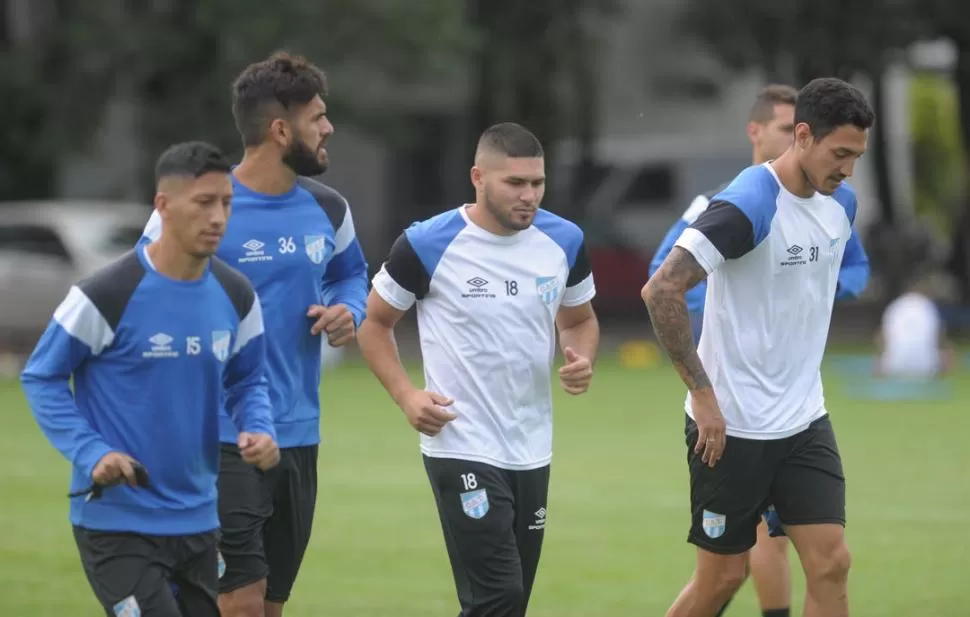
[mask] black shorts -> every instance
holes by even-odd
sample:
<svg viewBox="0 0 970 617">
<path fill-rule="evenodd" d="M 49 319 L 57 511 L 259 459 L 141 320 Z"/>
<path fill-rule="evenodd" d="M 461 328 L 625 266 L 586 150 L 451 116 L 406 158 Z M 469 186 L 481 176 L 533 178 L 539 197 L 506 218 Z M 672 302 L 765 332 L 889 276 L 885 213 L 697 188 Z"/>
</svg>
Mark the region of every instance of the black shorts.
<svg viewBox="0 0 970 617">
<path fill-rule="evenodd" d="M 772 505 L 784 526 L 829 523 L 845 525 L 845 482 L 840 454 L 830 419 L 827 415 L 810 424 L 804 431 L 786 438 L 774 440 L 757 440 L 728 437 L 723 456 L 712 469 L 701 460 L 702 453 L 693 453 L 698 431 L 695 422 L 687 416 L 685 431 L 689 464 L 692 521 L 688 541 L 711 552 L 722 554 L 738 554 L 749 550 L 756 542 L 756 528 L 762 515 Z"/>
<path fill-rule="evenodd" d="M 120 615 L 150 615 L 160 617 L 219 617 L 218 595 L 218 531 L 186 536 L 156 536 L 131 533 L 96 531 L 74 526 L 74 535 L 86 576 L 93 591 L 109 617 Z"/>
<path fill-rule="evenodd" d="M 220 550 L 225 563 L 225 571 L 219 582 L 220 593 L 227 593 L 267 578 L 266 600 L 283 603 L 288 600 L 310 539 L 317 492 L 317 471 L 318 445 L 281 449 L 281 459 L 278 465 L 265 472 L 243 461 L 236 445 L 221 444 L 221 466 L 218 481 L 221 534 Z"/>
<path fill-rule="evenodd" d="M 539 563 L 546 521 L 550 469 L 548 465 L 533 470 L 511 471 L 481 463 L 457 459 L 435 458 L 424 456 L 425 466 L 435 498 L 461 607 L 461 615 L 494 615 L 498 617 L 520 617 L 525 614 Z"/>
</svg>

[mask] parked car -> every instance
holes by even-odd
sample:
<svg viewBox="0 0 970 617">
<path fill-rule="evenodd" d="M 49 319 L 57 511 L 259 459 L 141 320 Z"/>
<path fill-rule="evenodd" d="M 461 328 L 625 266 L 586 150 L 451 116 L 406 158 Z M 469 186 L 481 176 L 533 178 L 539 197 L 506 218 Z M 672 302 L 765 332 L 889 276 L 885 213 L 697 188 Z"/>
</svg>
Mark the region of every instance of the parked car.
<svg viewBox="0 0 970 617">
<path fill-rule="evenodd" d="M 137 243 L 151 211 L 147 205 L 122 202 L 71 201 L 38 201 L 28 202 L 0 203 L 0 347 L 30 348 L 46 326 L 52 314 L 73 283 L 84 278 L 130 249 Z"/>
</svg>

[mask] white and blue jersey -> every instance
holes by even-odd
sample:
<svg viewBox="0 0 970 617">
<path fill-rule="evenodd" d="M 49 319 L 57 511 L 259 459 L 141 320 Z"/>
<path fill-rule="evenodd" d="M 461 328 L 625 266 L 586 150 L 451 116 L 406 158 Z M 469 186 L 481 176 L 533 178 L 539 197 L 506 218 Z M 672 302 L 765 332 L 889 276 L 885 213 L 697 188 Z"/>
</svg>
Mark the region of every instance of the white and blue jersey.
<svg viewBox="0 0 970 617">
<path fill-rule="evenodd" d="M 315 445 L 320 439 L 321 336 L 309 333 L 313 322 L 306 316 L 309 306 L 344 304 L 349 308 L 358 327 L 364 318 L 368 288 L 368 268 L 356 235 L 349 205 L 337 191 L 311 179 L 301 177 L 289 192 L 278 195 L 266 195 L 252 191 L 233 177 L 232 213 L 217 255 L 248 278 L 260 296 L 267 332 L 267 373 L 280 448 Z M 236 429 L 227 414 L 222 415 L 220 435 L 224 443 L 236 443 Z M 154 213 L 144 232 L 143 243 L 156 238 L 161 232 L 161 219 Z"/>
<path fill-rule="evenodd" d="M 868 267 L 864 251 L 853 249 L 853 226 L 857 205 L 854 190 L 844 182 L 832 196 L 798 197 L 783 188 L 769 162 L 747 168 L 711 199 L 711 203 L 680 236 L 674 245 L 689 251 L 708 274 L 703 331 L 697 350 L 708 374 L 731 436 L 755 439 L 780 439 L 799 432 L 826 413 L 820 371 L 841 270 Z M 691 414 L 690 396 L 685 409 Z"/>
<path fill-rule="evenodd" d="M 92 473 L 98 461 L 112 450 L 128 454 L 143 464 L 151 480 L 148 488 L 111 487 L 98 500 L 73 499 L 70 510 L 71 523 L 88 529 L 154 535 L 189 535 L 219 528 L 216 479 L 219 466 L 219 414 L 224 405 L 238 430 L 275 435 L 264 367 L 265 352 L 261 306 L 249 281 L 223 263 L 214 259 L 200 280 L 176 281 L 157 273 L 141 246 L 91 277 L 73 286 L 56 311 L 23 370 L 21 381 L 29 406 L 48 440 L 73 464 L 71 491 L 81 491 L 92 485 Z"/>
<path fill-rule="evenodd" d="M 551 368 L 556 346 L 556 316 L 560 308 L 587 304 L 596 292 L 581 230 L 574 224 L 547 211 L 539 210 L 531 227 L 509 236 L 494 235 L 472 222 L 463 206 L 410 226 L 394 243 L 389 255 L 373 282 L 374 290 L 390 305 L 404 312 L 416 303 L 426 388 L 455 400 L 450 408 L 458 417 L 434 437 L 421 435 L 421 450 L 426 456 L 471 460 L 510 470 L 535 469 L 549 464 L 552 454 Z"/>
<path fill-rule="evenodd" d="M 840 268 L 839 279 L 835 300 L 844 300 L 856 298 L 864 291 L 870 276 L 869 262 L 857 233 L 854 230 L 845 251 L 844 258 Z M 728 185 L 723 185 L 718 189 L 709 193 L 698 195 L 691 203 L 682 215 L 670 228 L 662 241 L 649 265 L 648 275 L 653 276 L 659 269 L 680 236 L 708 207 L 713 196 Z M 689 312 L 696 317 L 703 314 L 707 286 L 706 279 L 688 291 L 685 296 Z"/>
</svg>

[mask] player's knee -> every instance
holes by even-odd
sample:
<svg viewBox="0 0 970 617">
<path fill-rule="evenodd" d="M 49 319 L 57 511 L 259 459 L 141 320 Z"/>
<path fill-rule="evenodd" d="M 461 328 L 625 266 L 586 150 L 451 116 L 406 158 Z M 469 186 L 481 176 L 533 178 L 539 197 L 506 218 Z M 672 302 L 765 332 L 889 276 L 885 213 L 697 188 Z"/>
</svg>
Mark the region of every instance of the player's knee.
<svg viewBox="0 0 970 617">
<path fill-rule="evenodd" d="M 265 617 L 264 607 L 266 586 L 266 582 L 263 580 L 226 593 L 220 594 L 219 599 L 219 606 L 222 617 Z"/>
<path fill-rule="evenodd" d="M 480 612 L 472 612 L 476 615 L 521 615 L 525 601 L 525 591 L 522 583 L 509 581 L 501 590 L 497 590 L 494 594 L 486 598 L 480 607 Z"/>
<path fill-rule="evenodd" d="M 695 575 L 700 588 L 709 591 L 713 596 L 726 598 L 731 596 L 742 586 L 748 575 L 747 561 L 743 555 L 729 556 L 711 555 L 710 563 L 698 565 Z"/>
<path fill-rule="evenodd" d="M 851 554 L 847 545 L 842 542 L 818 555 L 810 571 L 806 572 L 810 583 L 814 580 L 816 582 L 842 583 L 847 580 L 851 564 Z"/>
</svg>

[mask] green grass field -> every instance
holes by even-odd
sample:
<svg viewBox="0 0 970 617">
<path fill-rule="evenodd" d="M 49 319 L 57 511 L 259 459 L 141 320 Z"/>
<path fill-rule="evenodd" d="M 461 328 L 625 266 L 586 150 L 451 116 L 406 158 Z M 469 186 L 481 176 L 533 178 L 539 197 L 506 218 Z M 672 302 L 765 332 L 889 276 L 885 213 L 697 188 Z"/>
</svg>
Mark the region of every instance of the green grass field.
<svg viewBox="0 0 970 617">
<path fill-rule="evenodd" d="M 604 358 L 589 394 L 578 398 L 557 395 L 556 442 L 545 549 L 529 617 L 661 616 L 690 574 L 694 552 L 685 541 L 688 520 L 686 470 L 682 432 L 682 386 L 668 366 L 647 370 L 624 369 Z M 846 374 L 830 369 L 825 374 L 828 404 L 841 444 L 848 481 L 848 537 L 854 556 L 850 593 L 853 614 L 868 617 L 956 617 L 970 615 L 970 453 L 970 381 L 966 372 L 952 380 L 953 396 L 949 400 L 887 403 L 849 400 L 844 392 Z M 288 617 L 453 617 L 458 611 L 438 522 L 417 449 L 417 437 L 371 375 L 360 365 L 348 364 L 325 376 L 324 442 L 320 462 L 320 491 L 313 540 L 287 612 Z M 47 444 L 31 418 L 16 382 L 0 383 L 0 408 L 5 429 L 0 437 L 5 467 L 0 481 L 0 614 L 4 617 L 102 616 L 83 577 L 67 520 L 68 463 Z M 729 616 L 758 615 L 750 583 L 728 612 Z M 802 579 L 795 565 L 795 614 L 801 614 Z"/>
</svg>

